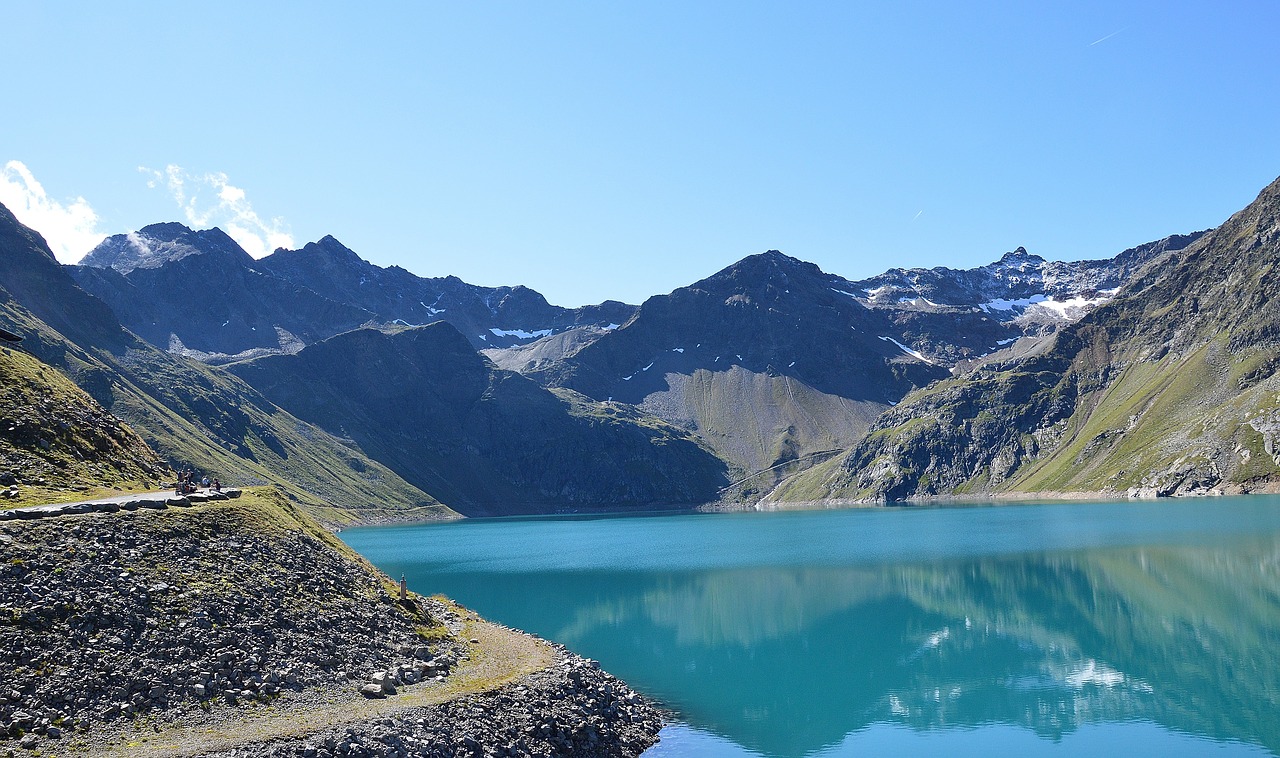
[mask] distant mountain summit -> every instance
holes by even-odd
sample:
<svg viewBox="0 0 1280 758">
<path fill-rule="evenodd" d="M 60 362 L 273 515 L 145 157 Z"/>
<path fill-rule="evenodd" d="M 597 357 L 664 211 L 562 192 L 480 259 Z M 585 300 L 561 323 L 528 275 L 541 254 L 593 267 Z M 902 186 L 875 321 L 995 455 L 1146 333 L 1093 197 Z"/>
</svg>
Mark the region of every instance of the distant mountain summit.
<svg viewBox="0 0 1280 758">
<path fill-rule="evenodd" d="M 746 258 L 701 281 L 646 301 L 631 322 L 572 348 L 572 352 L 529 373 L 544 384 L 574 389 L 598 400 L 629 403 L 670 422 L 693 429 L 743 476 L 798 461 L 814 454 L 852 444 L 880 412 L 912 389 L 949 374 L 948 369 L 911 349 L 886 315 L 871 309 L 849 294 L 849 282 L 775 250 Z"/>
<path fill-rule="evenodd" d="M 178 223 L 165 223 L 108 238 L 70 270 L 80 285 L 110 304 L 125 325 L 152 344 L 175 353 L 211 363 L 225 363 L 270 354 L 295 353 L 304 346 L 363 325 L 421 325 L 443 320 L 454 324 L 475 347 L 519 345 L 578 326 L 615 327 L 629 320 L 636 307 L 613 301 L 571 309 L 550 305 L 540 294 L 526 287 L 478 287 L 451 276 L 428 280 L 398 267 L 383 268 L 365 261 L 331 235 L 297 250 L 281 250 L 256 261 L 220 229 L 193 231 Z"/>
<path fill-rule="evenodd" d="M 456 277 L 423 278 L 397 266 L 383 268 L 367 262 L 330 235 L 296 250 L 279 250 L 258 262 L 260 268 L 282 279 L 310 289 L 335 301 L 355 305 L 376 314 L 384 322 L 418 326 L 441 320 L 451 323 L 477 348 L 522 344 L 572 327 L 588 325 L 602 327 L 624 323 L 634 314 L 636 307 L 613 301 L 573 309 L 550 305 L 541 294 L 525 286 L 483 287 L 466 283 Z"/>
<path fill-rule="evenodd" d="M 212 253 L 228 257 L 243 265 L 250 265 L 253 259 L 231 238 L 218 228 L 196 231 L 176 222 L 151 224 L 133 233 L 112 235 L 103 241 L 80 261 L 80 265 L 95 268 L 111 268 L 125 276 L 136 269 L 154 269 L 193 255 Z"/>
</svg>

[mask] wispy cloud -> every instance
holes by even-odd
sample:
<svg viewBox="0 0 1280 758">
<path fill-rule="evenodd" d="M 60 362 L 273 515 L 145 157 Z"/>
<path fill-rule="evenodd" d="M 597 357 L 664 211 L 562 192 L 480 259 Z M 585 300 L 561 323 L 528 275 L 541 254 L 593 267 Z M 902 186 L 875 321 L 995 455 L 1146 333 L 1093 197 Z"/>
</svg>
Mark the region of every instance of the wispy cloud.
<svg viewBox="0 0 1280 758">
<path fill-rule="evenodd" d="M 15 159 L 5 164 L 0 174 L 0 201 L 24 224 L 34 229 L 44 237 L 58 260 L 64 263 L 75 263 L 105 238 L 106 234 L 97 230 L 99 216 L 83 197 L 76 197 L 65 203 L 52 199 L 25 164 Z"/>
<path fill-rule="evenodd" d="M 147 175 L 149 188 L 165 187 L 183 211 L 187 224 L 201 228 L 216 226 L 221 228 L 255 258 L 261 258 L 279 247 L 294 248 L 294 239 L 284 219 L 279 217 L 264 219 L 253 209 L 242 188 L 230 184 L 228 176 L 221 172 L 201 174 L 191 173 L 176 165 L 170 164 L 162 171 L 139 166 L 139 171 Z"/>
</svg>

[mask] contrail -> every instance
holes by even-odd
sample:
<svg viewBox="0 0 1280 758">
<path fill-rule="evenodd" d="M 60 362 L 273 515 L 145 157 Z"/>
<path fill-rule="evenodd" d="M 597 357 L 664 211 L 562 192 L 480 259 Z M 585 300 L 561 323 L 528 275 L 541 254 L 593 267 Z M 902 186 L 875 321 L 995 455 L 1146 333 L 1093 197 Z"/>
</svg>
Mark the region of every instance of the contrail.
<svg viewBox="0 0 1280 758">
<path fill-rule="evenodd" d="M 923 213 L 923 209 L 922 209 L 913 217 L 913 221 L 919 218 Z"/>
<path fill-rule="evenodd" d="M 1095 46 L 1109 39 L 1126 30 L 1127 30 L 1128 26 L 1117 31 L 1107 35 L 1089 44 L 1089 46 Z"/>
</svg>

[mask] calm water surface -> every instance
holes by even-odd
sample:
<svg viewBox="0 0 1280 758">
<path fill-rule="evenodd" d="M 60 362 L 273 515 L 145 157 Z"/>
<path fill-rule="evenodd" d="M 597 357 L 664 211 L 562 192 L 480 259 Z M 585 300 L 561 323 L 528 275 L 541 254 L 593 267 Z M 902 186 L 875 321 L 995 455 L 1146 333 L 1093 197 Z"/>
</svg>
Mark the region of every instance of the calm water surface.
<svg viewBox="0 0 1280 758">
<path fill-rule="evenodd" d="M 1280 755 L 1280 498 L 1258 496 L 1150 503 L 1053 504 L 993 507 L 889 509 L 635 517 L 510 519 L 350 530 L 340 536 L 393 577 L 404 573 L 415 591 L 447 594 L 489 618 L 551 638 L 592 659 L 677 714 L 649 756 L 1040 755 Z"/>
</svg>

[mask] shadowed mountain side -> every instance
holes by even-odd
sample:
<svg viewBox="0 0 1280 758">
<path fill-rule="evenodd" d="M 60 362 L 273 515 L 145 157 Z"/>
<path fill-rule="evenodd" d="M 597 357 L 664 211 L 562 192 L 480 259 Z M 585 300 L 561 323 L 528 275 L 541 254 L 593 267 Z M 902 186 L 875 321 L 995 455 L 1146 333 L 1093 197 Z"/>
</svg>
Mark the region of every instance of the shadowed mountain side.
<svg viewBox="0 0 1280 758">
<path fill-rule="evenodd" d="M 1188 247 L 1147 268 L 1111 301 L 1060 332 L 1051 349 L 1020 363 L 994 364 L 916 392 L 877 421 L 868 437 L 839 462 L 799 474 L 770 496 L 775 500 L 806 500 L 829 497 L 877 500 L 984 491 L 1131 491 L 1144 496 L 1204 492 L 1219 488 L 1240 492 L 1273 485 L 1280 477 L 1280 316 L 1275 304 L 1280 296 L 1280 184 L 1279 180 L 1263 190 L 1254 203 Z"/>
<path fill-rule="evenodd" d="M 0 285 L 37 318 L 71 340 L 96 345 L 108 350 L 121 351 L 134 340 L 125 332 L 107 304 L 96 298 L 89 297 L 77 288 L 57 262 L 41 234 L 20 223 L 6 207 L 0 204 Z M 31 342 L 25 345 L 31 350 Z"/>
<path fill-rule="evenodd" d="M 567 391 L 552 392 L 515 373 L 494 369 L 452 325 L 439 323 L 390 333 L 364 328 L 311 345 L 296 355 L 266 357 L 228 367 L 285 409 L 339 436 L 352 438 L 366 453 L 458 511 L 468 515 L 494 515 L 552 510 L 583 510 L 694 505 L 714 499 L 717 488 L 727 483 L 724 464 L 686 433 L 623 405 L 595 403 Z"/>
<path fill-rule="evenodd" d="M 0 205 L 0 321 L 24 338 L 22 347 L 65 374 L 110 412 L 124 420 L 167 462 L 218 474 L 227 484 L 277 483 L 293 497 L 315 503 L 318 497 L 336 508 L 357 509 L 372 506 L 391 509 L 439 505 L 391 472 L 326 433 L 280 410 L 243 382 L 219 370 L 159 351 L 123 328 L 103 302 L 83 291 L 54 259 L 42 237 L 23 226 Z M 332 518 L 350 518 L 334 512 Z"/>
<path fill-rule="evenodd" d="M 547 374 L 552 383 L 573 388 L 601 401 L 609 397 L 636 404 L 651 392 L 666 389 L 661 377 L 669 371 L 688 373 L 700 368 L 719 372 L 737 365 L 757 373 L 784 373 L 826 393 L 858 400 L 885 403 L 895 401 L 911 388 L 948 374 L 946 370 L 909 355 L 883 336 L 894 334 L 888 319 L 829 287 L 834 279 L 813 265 L 773 251 L 749 257 L 698 283 L 646 301 L 633 321 L 604 338 L 591 342 Z"/>
</svg>

